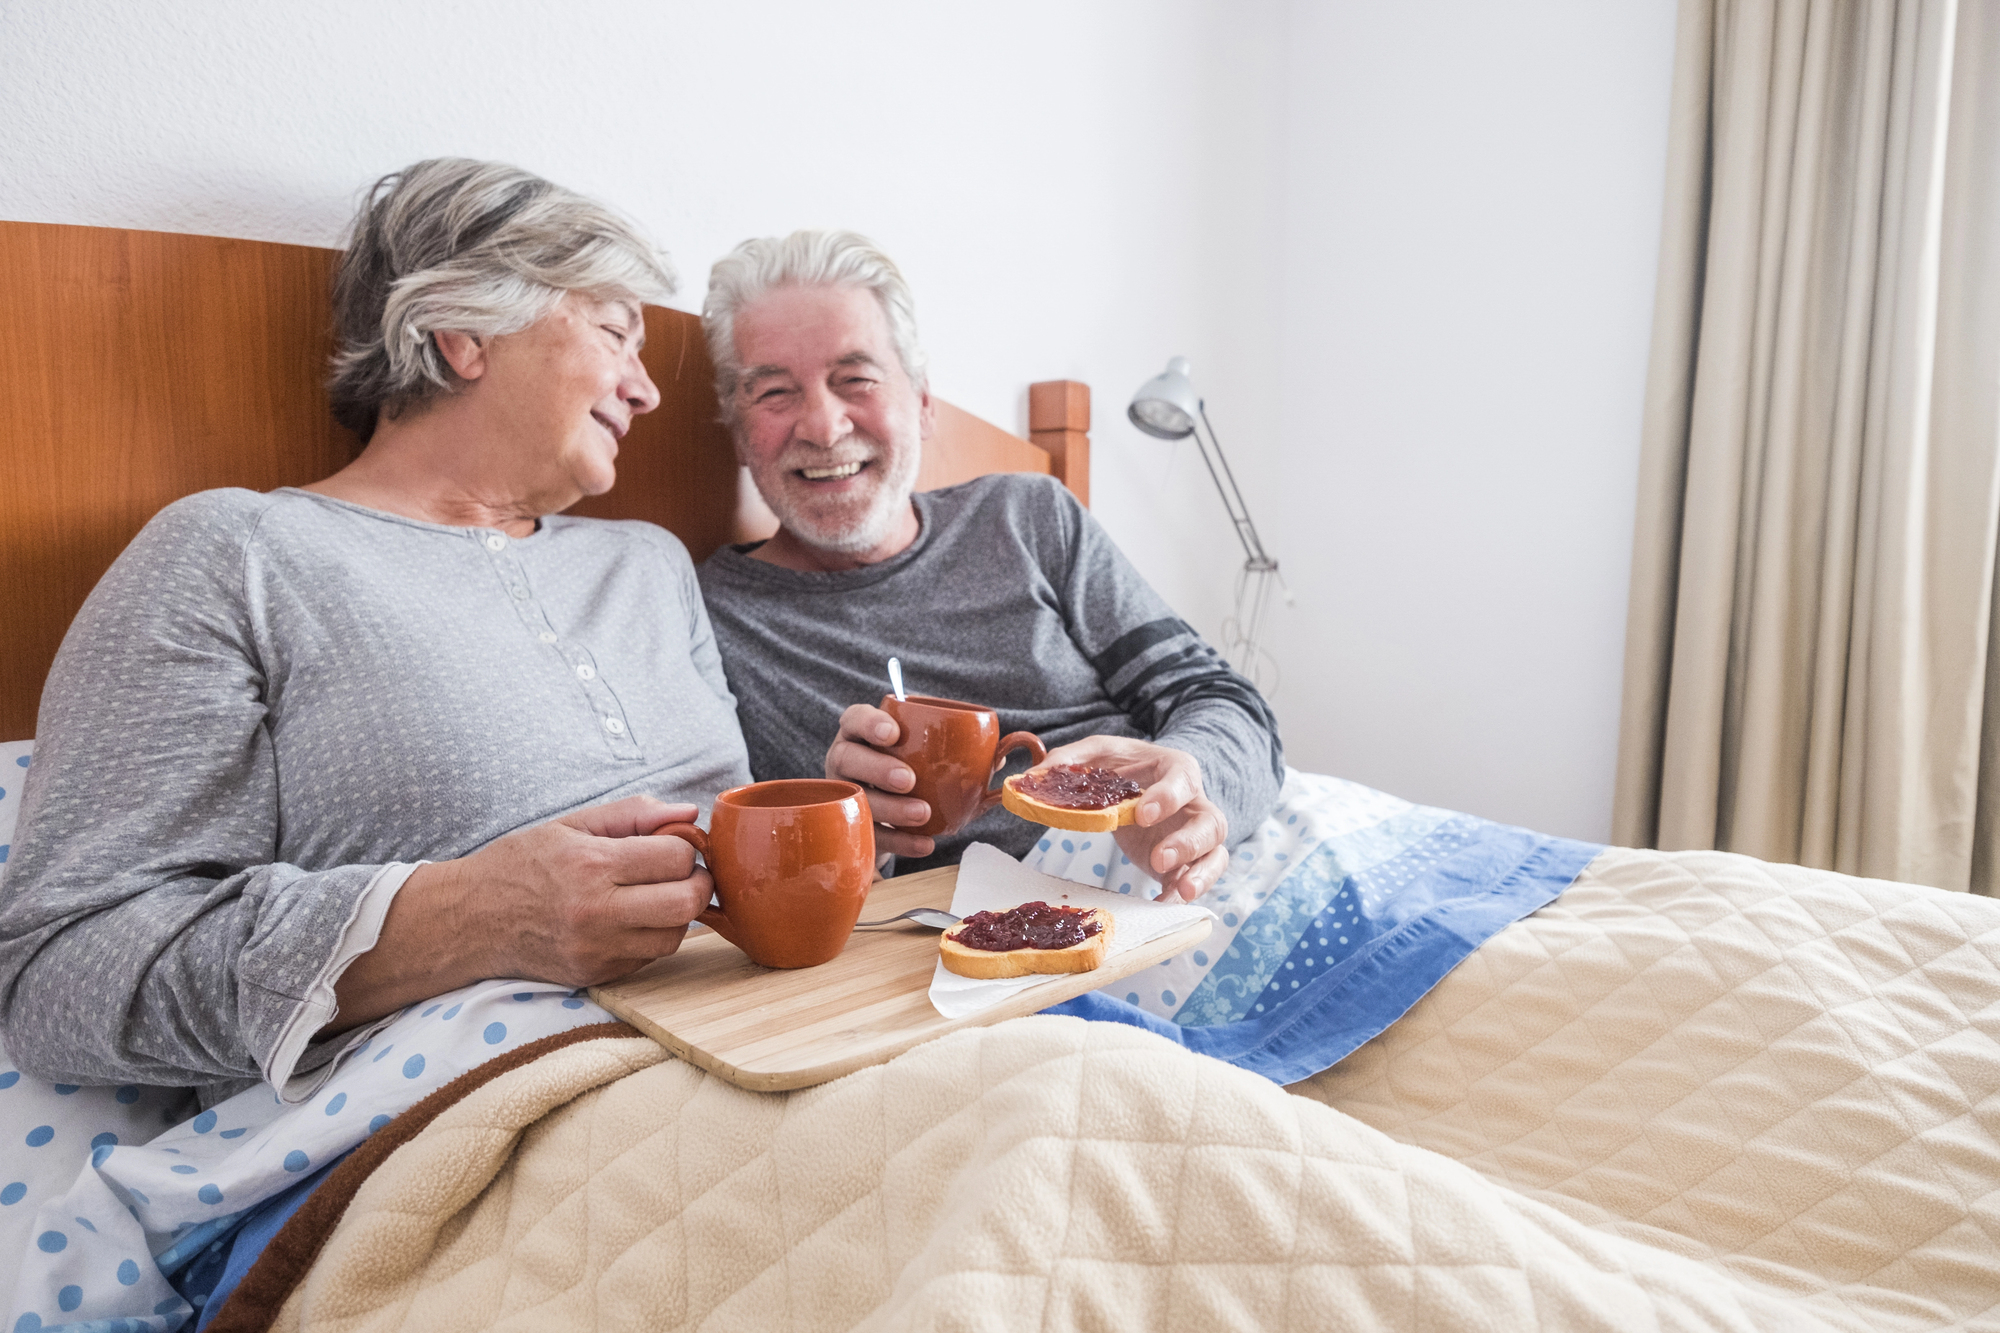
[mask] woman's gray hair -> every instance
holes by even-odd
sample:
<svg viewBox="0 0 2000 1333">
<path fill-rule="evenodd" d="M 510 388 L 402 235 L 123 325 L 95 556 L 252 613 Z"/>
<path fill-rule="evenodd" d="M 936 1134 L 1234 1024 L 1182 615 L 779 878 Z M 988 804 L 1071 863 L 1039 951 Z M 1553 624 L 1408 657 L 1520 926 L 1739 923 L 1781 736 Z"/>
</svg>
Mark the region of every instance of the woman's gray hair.
<svg viewBox="0 0 2000 1333">
<path fill-rule="evenodd" d="M 440 330 L 462 331 L 482 339 L 523 330 L 547 314 L 570 291 L 603 299 L 662 303 L 674 292 L 675 276 L 664 254 L 633 225 L 601 204 L 512 165 L 442 157 L 423 161 L 379 179 L 369 191 L 354 221 L 334 282 L 333 305 L 336 345 L 329 385 L 334 417 L 366 441 L 383 413 L 393 418 L 419 402 L 454 390 L 459 381 L 431 335 Z"/>
<path fill-rule="evenodd" d="M 897 355 L 914 388 L 921 394 L 927 383 L 927 362 L 918 340 L 913 297 L 898 267 L 867 238 L 851 231 L 799 230 L 784 238 L 759 238 L 743 242 L 713 266 L 702 312 L 703 329 L 716 373 L 716 391 L 724 421 L 734 427 L 737 417 L 736 392 L 743 370 L 734 341 L 734 322 L 740 309 L 772 290 L 787 286 L 856 286 L 870 291 L 881 305 Z"/>
</svg>

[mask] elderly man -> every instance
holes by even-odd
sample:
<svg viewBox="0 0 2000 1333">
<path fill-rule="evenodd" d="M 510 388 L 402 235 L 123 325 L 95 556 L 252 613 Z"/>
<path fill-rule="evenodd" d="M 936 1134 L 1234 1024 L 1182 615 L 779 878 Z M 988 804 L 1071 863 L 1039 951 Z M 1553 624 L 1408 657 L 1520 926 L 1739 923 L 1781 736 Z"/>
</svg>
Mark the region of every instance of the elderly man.
<svg viewBox="0 0 2000 1333">
<path fill-rule="evenodd" d="M 742 460 L 782 527 L 768 542 L 719 550 L 699 572 L 756 777 L 841 776 L 868 787 L 880 849 L 905 857 L 906 870 L 952 863 L 975 838 L 1024 854 L 1039 832 L 999 809 L 939 840 L 908 832 L 929 817 L 907 766 L 877 748 L 898 738 L 895 721 L 865 701 L 880 697 L 886 657 L 898 655 L 917 690 L 995 707 L 1005 730 L 1032 730 L 1053 747 L 1049 761 L 1113 767 L 1144 786 L 1136 824 L 1117 835 L 1124 853 L 1171 891 L 1193 899 L 1221 876 L 1231 838 L 1245 836 L 1271 807 L 1283 779 L 1282 751 L 1269 705 L 1152 591 L 1082 506 L 1050 477 L 999 474 L 940 491 L 912 494 L 921 451 L 934 419 L 909 291 L 895 265 L 861 236 L 833 231 L 746 242 L 714 267 L 703 315 L 723 410 Z"/>
</svg>

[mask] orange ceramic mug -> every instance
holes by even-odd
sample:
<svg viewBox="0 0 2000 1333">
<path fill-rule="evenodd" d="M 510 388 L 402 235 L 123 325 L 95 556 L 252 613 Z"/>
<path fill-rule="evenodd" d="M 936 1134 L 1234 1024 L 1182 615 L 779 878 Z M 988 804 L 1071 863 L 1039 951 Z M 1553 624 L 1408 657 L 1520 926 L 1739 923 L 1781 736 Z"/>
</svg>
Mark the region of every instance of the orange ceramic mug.
<svg viewBox="0 0 2000 1333">
<path fill-rule="evenodd" d="M 803 968 L 830 961 L 842 951 L 860 914 L 874 876 L 874 832 L 862 788 L 846 781 L 812 779 L 758 782 L 724 791 L 715 801 L 707 834 L 693 825 L 668 825 L 655 832 L 687 839 L 708 863 L 720 905 L 706 908 L 698 917 L 757 963 L 769 968 Z"/>
<path fill-rule="evenodd" d="M 924 824 L 908 831 L 929 837 L 956 831 L 1001 800 L 1000 788 L 988 786 L 1010 753 L 1023 747 L 1029 751 L 1031 765 L 1042 763 L 1047 751 L 1039 738 L 1025 731 L 1001 736 L 997 713 L 989 708 L 954 700 L 912 695 L 900 700 L 890 695 L 884 697 L 880 707 L 898 722 L 900 738 L 885 750 L 905 762 L 916 776 L 910 795 L 929 803 L 931 815 Z"/>
</svg>

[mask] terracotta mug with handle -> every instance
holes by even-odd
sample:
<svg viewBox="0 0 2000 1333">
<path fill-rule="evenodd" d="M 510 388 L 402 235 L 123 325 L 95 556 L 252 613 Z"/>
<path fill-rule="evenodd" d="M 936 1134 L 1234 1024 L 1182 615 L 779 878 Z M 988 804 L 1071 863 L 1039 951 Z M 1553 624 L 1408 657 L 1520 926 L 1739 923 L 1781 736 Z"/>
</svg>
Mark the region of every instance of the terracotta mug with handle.
<svg viewBox="0 0 2000 1333">
<path fill-rule="evenodd" d="M 931 815 L 923 825 L 906 831 L 932 837 L 956 831 L 1001 801 L 1000 789 L 990 781 L 1015 749 L 1028 749 L 1031 765 L 1042 763 L 1047 751 L 1039 737 L 1025 731 L 1001 735 L 998 714 L 991 708 L 955 700 L 913 695 L 900 700 L 889 694 L 880 705 L 899 725 L 899 740 L 884 749 L 909 765 L 917 780 L 908 794 L 929 803 Z"/>
<path fill-rule="evenodd" d="M 874 829 L 862 789 L 854 783 L 828 779 L 761 781 L 727 790 L 714 803 L 707 832 L 688 824 L 667 825 L 655 833 L 687 839 L 703 857 L 715 882 L 717 901 L 698 918 L 760 965 L 771 968 L 804 968 L 828 962 L 843 951 L 874 879 Z"/>
</svg>

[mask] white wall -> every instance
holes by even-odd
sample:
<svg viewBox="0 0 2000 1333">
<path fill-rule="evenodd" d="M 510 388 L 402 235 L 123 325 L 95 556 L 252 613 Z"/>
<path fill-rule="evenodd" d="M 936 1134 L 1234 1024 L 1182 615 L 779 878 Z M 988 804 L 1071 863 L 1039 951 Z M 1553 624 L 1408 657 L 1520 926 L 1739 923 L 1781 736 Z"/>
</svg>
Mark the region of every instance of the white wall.
<svg viewBox="0 0 2000 1333">
<path fill-rule="evenodd" d="M 1193 449 L 1147 441 L 1122 420 L 1126 397 L 1172 353 L 1190 354 L 1263 530 L 1300 595 L 1275 639 L 1285 673 L 1277 701 L 1294 761 L 1432 801 L 1586 837 L 1606 834 L 1639 401 L 1663 161 L 1672 0 L 1524 0 L 1512 5 L 1192 0 L 1017 0 L 1003 7 L 865 0 L 844 6 L 769 0 L 755 7 L 633 0 L 279 6 L 194 0 L 163 6 L 70 1 L 0 6 L 0 217 L 334 243 L 362 184 L 410 159 L 445 153 L 509 159 L 624 207 L 670 247 L 683 273 L 682 305 L 697 307 L 709 263 L 742 237 L 837 223 L 875 235 L 911 275 L 940 394 L 1018 431 L 1029 380 L 1079 378 L 1096 389 L 1094 509 L 1147 575 L 1196 626 L 1213 634 L 1225 612 L 1236 549 Z"/>
<path fill-rule="evenodd" d="M 1277 652 L 1287 672 L 1279 703 L 1293 760 L 1424 801 L 1581 838 L 1608 839 L 1642 397 L 1662 201 L 1675 0 L 1450 0 L 1418 6 L 1343 0 L 1288 9 L 1282 229 L 1280 446 L 1247 461 L 1300 602 L 1295 614 L 1278 617 Z"/>
</svg>

